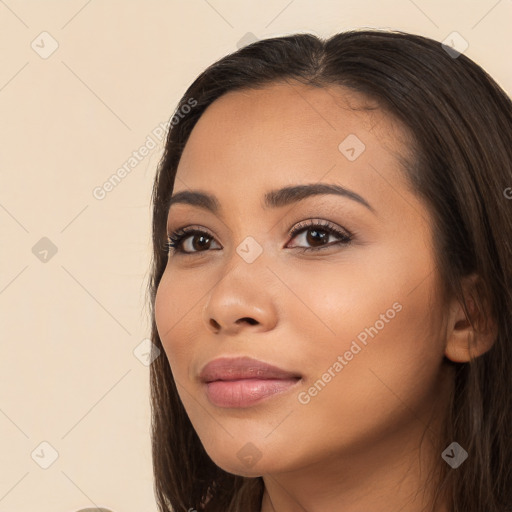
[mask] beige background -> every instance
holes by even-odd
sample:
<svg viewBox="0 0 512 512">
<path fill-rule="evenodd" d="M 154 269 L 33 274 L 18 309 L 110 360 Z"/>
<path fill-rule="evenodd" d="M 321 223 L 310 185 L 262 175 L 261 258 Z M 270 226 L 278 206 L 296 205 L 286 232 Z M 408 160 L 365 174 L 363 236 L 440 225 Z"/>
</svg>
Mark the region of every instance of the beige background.
<svg viewBox="0 0 512 512">
<path fill-rule="evenodd" d="M 180 96 L 198 73 L 215 60 L 235 49 L 249 31 L 259 38 L 309 31 L 324 37 L 351 27 L 394 28 L 418 33 L 442 41 L 455 30 L 470 44 L 465 53 L 485 68 L 510 94 L 512 90 L 511 42 L 512 0 L 434 1 L 418 0 L 272 1 L 196 0 L 108 1 L 92 0 L 43 1 L 0 0 L 0 333 L 0 512 L 69 512 L 88 507 L 106 507 L 118 512 L 154 512 L 149 432 L 148 367 L 143 355 L 150 325 L 145 304 L 150 242 L 150 193 L 156 165 L 161 155 L 162 124 L 169 119 Z M 100 200 L 92 193 L 124 164 L 131 172 Z M 148 154 L 134 165 L 131 154 L 147 143 Z"/>
</svg>

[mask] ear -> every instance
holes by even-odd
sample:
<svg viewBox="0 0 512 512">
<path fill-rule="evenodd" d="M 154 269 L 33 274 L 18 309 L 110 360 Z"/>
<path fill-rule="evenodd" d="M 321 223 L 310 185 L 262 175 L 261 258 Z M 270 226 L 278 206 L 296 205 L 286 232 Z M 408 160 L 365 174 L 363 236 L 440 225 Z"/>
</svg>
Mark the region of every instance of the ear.
<svg viewBox="0 0 512 512">
<path fill-rule="evenodd" d="M 462 286 L 468 310 L 468 317 L 461 303 L 454 297 L 450 303 L 445 352 L 445 356 L 452 361 L 462 363 L 478 357 L 492 348 L 498 333 L 497 324 L 488 306 L 489 302 L 483 294 L 483 288 L 479 288 L 480 280 L 476 274 L 472 274 L 463 279 Z"/>
</svg>

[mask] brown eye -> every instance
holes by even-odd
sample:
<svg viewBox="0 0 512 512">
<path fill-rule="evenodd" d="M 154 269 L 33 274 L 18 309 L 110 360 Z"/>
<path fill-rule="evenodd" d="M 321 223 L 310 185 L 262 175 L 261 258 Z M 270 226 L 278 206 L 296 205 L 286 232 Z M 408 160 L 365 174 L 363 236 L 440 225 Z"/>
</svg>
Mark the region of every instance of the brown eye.
<svg viewBox="0 0 512 512">
<path fill-rule="evenodd" d="M 169 251 L 172 250 L 176 253 L 191 254 L 199 252 L 205 252 L 205 250 L 209 249 L 211 243 L 214 239 L 212 235 L 204 231 L 193 229 L 180 229 L 168 236 L 168 240 L 166 246 Z"/>
<path fill-rule="evenodd" d="M 311 251 L 318 250 L 335 245 L 348 245 L 352 240 L 352 234 L 347 231 L 343 231 L 331 223 L 324 221 L 307 221 L 309 222 L 299 224 L 290 233 L 291 238 L 297 238 L 299 234 L 305 234 L 303 242 L 311 246 L 309 247 L 301 247 L 291 246 L 304 251 Z M 203 230 L 188 228 L 182 228 L 168 235 L 168 239 L 166 246 L 167 251 L 185 255 L 189 255 L 208 251 L 215 239 L 211 234 Z M 338 238 L 333 242 L 329 243 L 330 237 Z"/>
<path fill-rule="evenodd" d="M 304 234 L 303 241 L 307 244 L 311 245 L 311 247 L 299 247 L 304 251 L 318 250 L 338 244 L 347 245 L 352 241 L 352 235 L 348 231 L 344 232 L 339 229 L 330 223 L 325 221 L 309 221 L 306 223 L 302 223 L 295 227 L 290 233 L 291 238 L 295 238 L 300 234 Z M 330 235 L 339 239 L 333 243 L 328 243 Z M 292 248 L 300 248 L 296 246 Z"/>
</svg>

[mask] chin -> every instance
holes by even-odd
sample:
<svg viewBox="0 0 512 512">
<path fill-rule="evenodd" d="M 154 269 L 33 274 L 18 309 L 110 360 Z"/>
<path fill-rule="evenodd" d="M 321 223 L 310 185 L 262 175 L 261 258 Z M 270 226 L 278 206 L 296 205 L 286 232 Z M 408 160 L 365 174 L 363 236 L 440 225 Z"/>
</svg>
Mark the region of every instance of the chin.
<svg viewBox="0 0 512 512">
<path fill-rule="evenodd" d="M 253 443 L 249 442 L 238 448 L 238 444 L 233 443 L 229 448 L 227 452 L 218 449 L 208 450 L 208 454 L 214 463 L 223 470 L 229 473 L 240 476 L 254 478 L 262 476 L 263 474 L 286 471 L 288 469 L 282 465 L 287 462 L 285 457 L 281 456 L 277 456 L 277 450 L 273 450 L 265 448 L 258 449 Z M 266 451 L 268 451 L 268 457 L 264 456 Z"/>
</svg>

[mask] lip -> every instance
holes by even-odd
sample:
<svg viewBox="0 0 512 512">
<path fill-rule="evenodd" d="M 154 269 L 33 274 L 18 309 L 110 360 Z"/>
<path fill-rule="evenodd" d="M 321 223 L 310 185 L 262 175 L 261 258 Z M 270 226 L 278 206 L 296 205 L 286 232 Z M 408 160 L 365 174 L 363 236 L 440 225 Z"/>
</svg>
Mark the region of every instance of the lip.
<svg viewBox="0 0 512 512">
<path fill-rule="evenodd" d="M 219 380 L 226 381 L 230 381 L 244 379 L 282 379 L 299 378 L 302 376 L 296 372 L 291 372 L 258 360 L 248 357 L 224 357 L 213 360 L 205 365 L 199 375 L 200 380 L 206 383 Z"/>
<path fill-rule="evenodd" d="M 248 357 L 238 357 L 232 358 L 224 357 L 213 360 L 203 367 L 199 375 L 200 381 L 204 384 L 206 394 L 210 402 L 218 407 L 233 408 L 239 408 L 248 407 L 259 402 L 287 391 L 298 383 L 301 378 L 300 374 L 282 369 L 276 366 Z"/>
</svg>

